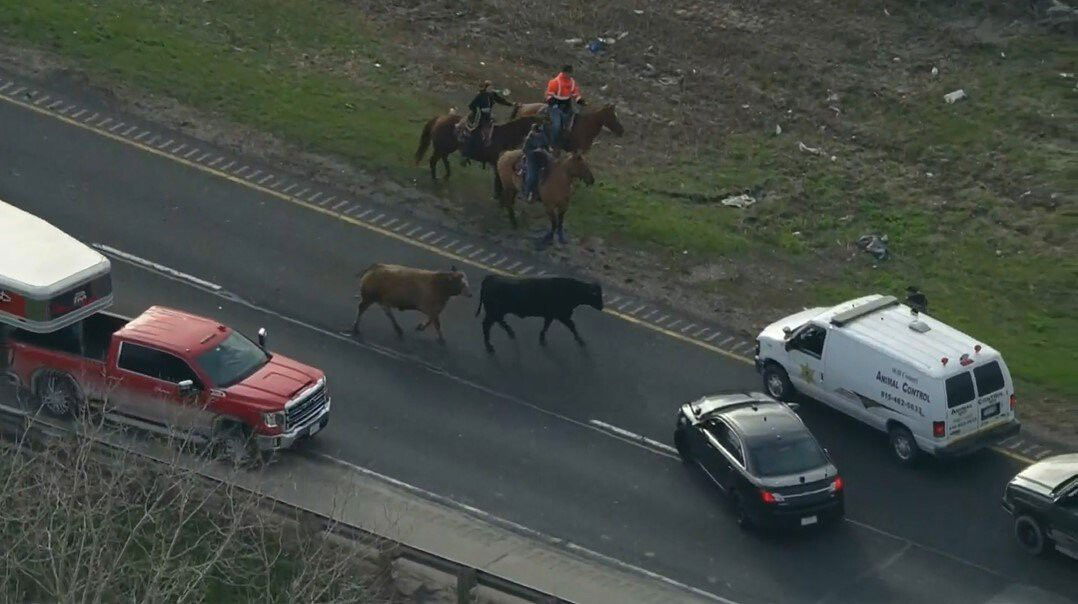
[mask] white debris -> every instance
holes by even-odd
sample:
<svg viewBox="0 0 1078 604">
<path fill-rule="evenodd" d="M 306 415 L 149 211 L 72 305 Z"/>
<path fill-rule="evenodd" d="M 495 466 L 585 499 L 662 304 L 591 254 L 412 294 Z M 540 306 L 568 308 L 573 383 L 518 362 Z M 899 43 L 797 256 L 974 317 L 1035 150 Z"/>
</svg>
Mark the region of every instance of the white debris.
<svg viewBox="0 0 1078 604">
<path fill-rule="evenodd" d="M 948 104 L 952 104 L 962 99 L 967 97 L 967 95 L 962 88 L 960 89 L 944 95 L 945 100 Z"/>
<path fill-rule="evenodd" d="M 1062 72 L 1058 75 L 1063 78 L 1072 78 L 1076 77 L 1074 73 L 1066 72 Z"/>
<path fill-rule="evenodd" d="M 933 65 L 931 72 L 932 76 L 937 76 L 939 75 L 939 71 L 938 67 L 934 66 Z"/>
<path fill-rule="evenodd" d="M 758 201 L 753 197 L 747 194 L 742 194 L 735 196 L 731 196 L 721 200 L 721 204 L 729 207 L 744 208 L 754 204 Z"/>
<path fill-rule="evenodd" d="M 629 35 L 629 31 L 623 31 L 617 35 L 617 40 L 621 40 L 625 38 Z"/>
<path fill-rule="evenodd" d="M 644 10 L 636 9 L 634 9 L 633 12 L 637 15 L 642 15 L 646 12 Z"/>
<path fill-rule="evenodd" d="M 571 38 L 564 41 L 567 44 L 571 45 L 575 45 L 580 44 L 584 42 L 584 40 L 580 38 Z"/>
<path fill-rule="evenodd" d="M 798 143 L 798 147 L 800 151 L 809 153 L 817 155 L 823 155 L 825 154 L 821 149 L 807 146 L 803 142 L 799 141 Z"/>
<path fill-rule="evenodd" d="M 780 125 L 776 124 L 775 129 L 775 134 L 777 135 L 781 135 L 782 133 L 782 129 Z"/>
</svg>

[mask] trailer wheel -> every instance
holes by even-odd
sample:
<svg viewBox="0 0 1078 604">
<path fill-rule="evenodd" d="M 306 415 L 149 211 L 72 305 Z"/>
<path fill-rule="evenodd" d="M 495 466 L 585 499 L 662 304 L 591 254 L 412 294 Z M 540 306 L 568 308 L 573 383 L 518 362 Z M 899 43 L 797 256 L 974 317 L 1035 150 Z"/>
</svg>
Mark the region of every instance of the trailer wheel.
<svg viewBox="0 0 1078 604">
<path fill-rule="evenodd" d="M 41 408 L 49 415 L 60 418 L 74 418 L 83 407 L 78 388 L 72 378 L 64 374 L 56 372 L 47 372 L 36 379 L 34 392 Z"/>
</svg>

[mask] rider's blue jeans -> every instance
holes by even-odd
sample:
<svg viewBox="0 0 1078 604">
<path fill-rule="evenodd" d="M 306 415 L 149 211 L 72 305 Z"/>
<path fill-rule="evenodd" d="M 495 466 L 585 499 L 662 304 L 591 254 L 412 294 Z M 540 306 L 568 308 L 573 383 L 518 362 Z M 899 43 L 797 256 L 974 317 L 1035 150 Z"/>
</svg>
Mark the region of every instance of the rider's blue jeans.
<svg viewBox="0 0 1078 604">
<path fill-rule="evenodd" d="M 561 147 L 561 142 L 562 130 L 564 126 L 568 121 L 569 109 L 559 104 L 554 104 L 550 106 L 549 114 L 551 129 L 551 144 L 555 147 Z"/>
<path fill-rule="evenodd" d="M 533 193 L 538 197 L 539 193 L 538 189 L 540 172 L 542 166 L 543 154 L 543 150 L 532 150 L 527 153 L 526 157 L 525 180 L 525 193 Z"/>
</svg>

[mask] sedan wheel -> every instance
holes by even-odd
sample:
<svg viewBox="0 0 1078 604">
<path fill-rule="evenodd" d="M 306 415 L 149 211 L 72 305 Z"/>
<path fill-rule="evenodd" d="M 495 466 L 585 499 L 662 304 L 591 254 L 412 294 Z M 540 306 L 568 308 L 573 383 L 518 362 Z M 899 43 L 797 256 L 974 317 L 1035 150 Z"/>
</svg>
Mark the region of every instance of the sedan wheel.
<svg viewBox="0 0 1078 604">
<path fill-rule="evenodd" d="M 1047 539 L 1039 522 L 1031 516 L 1027 515 L 1023 515 L 1016 518 L 1014 525 L 1014 531 L 1016 539 L 1021 547 L 1028 553 L 1035 556 L 1041 555 L 1045 552 Z"/>
</svg>

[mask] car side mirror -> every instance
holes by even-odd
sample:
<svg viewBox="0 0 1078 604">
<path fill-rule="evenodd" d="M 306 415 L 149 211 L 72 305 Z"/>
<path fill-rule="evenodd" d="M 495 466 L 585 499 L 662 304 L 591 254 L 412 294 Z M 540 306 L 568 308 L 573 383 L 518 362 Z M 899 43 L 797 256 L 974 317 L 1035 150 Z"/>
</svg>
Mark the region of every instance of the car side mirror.
<svg viewBox="0 0 1078 604">
<path fill-rule="evenodd" d="M 178 391 L 179 389 L 180 394 L 189 394 L 193 392 L 195 388 L 193 380 L 189 379 L 185 379 L 177 383 Z"/>
<path fill-rule="evenodd" d="M 257 331 L 258 339 L 258 343 L 259 347 L 266 351 L 266 346 L 267 330 L 263 327 Z"/>
</svg>

